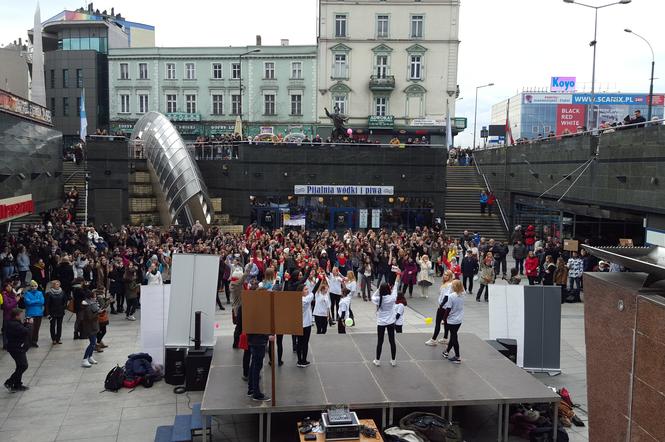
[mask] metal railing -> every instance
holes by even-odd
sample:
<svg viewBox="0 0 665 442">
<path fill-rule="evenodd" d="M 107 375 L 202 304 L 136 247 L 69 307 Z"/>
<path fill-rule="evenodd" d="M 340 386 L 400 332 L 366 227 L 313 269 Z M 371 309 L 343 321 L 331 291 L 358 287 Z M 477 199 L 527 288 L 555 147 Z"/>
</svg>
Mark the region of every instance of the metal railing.
<svg viewBox="0 0 665 442">
<path fill-rule="evenodd" d="M 505 213 L 499 199 L 495 196 L 498 209 L 499 207 L 499 212 L 506 232 L 510 231 Z M 492 191 L 490 184 L 485 175 L 481 170 L 477 160 L 475 157 L 473 162 L 478 173 L 482 178 L 488 191 Z"/>
</svg>

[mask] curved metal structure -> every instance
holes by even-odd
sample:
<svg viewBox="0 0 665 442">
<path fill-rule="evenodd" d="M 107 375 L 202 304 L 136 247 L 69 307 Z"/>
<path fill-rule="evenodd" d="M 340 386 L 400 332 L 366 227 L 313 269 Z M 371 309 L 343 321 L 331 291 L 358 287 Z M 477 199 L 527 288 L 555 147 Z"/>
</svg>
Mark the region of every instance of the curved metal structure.
<svg viewBox="0 0 665 442">
<path fill-rule="evenodd" d="M 211 223 L 213 215 L 211 202 L 200 171 L 194 158 L 186 147 L 184 142 L 174 126 L 163 114 L 156 112 L 148 112 L 136 124 L 132 134 L 131 141 L 136 142 L 140 141 L 143 147 L 143 151 L 151 170 L 156 176 L 168 209 L 171 224 L 186 224 L 190 226 L 198 220 L 204 227 Z"/>
</svg>

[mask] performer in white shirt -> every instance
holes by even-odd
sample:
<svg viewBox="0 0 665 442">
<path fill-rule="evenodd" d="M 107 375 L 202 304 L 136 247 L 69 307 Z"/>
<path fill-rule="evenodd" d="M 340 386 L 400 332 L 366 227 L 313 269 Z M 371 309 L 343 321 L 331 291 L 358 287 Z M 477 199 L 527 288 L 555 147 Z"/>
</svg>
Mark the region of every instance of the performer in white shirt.
<svg viewBox="0 0 665 442">
<path fill-rule="evenodd" d="M 331 318 L 331 311 L 330 313 L 331 302 L 329 294 L 329 287 L 325 274 L 321 274 L 320 279 L 313 288 L 312 291 L 315 303 L 313 313 L 317 331 L 317 334 L 326 334 L 329 318 Z"/>
<path fill-rule="evenodd" d="M 309 338 L 310 340 L 311 331 L 313 320 L 311 305 L 314 298 L 313 294 L 305 284 L 300 289 L 302 292 L 302 304 L 303 326 L 303 332 L 302 336 L 297 336 L 297 343 L 296 350 L 298 361 L 296 366 L 303 368 L 309 366 L 311 362 L 307 361 Z"/>
<path fill-rule="evenodd" d="M 395 282 L 391 291 L 389 284 L 384 282 L 372 295 L 371 300 L 377 307 L 376 315 L 377 317 L 377 328 L 378 338 L 376 352 L 376 358 L 373 362 L 375 366 L 379 366 L 385 332 L 387 331 L 391 350 L 391 365 L 396 367 L 395 320 L 396 322 L 395 305 L 399 284 L 401 277 L 399 270 L 395 266 L 393 270 L 397 275 Z"/>
<path fill-rule="evenodd" d="M 449 296 L 445 308 L 450 309 L 447 320 L 448 326 L 450 333 L 450 339 L 446 351 L 442 352 L 443 357 L 454 363 L 458 364 L 461 363 L 458 336 L 458 332 L 462 324 L 464 316 L 464 288 L 462 282 L 458 280 L 455 280 L 452 285 L 453 293 Z M 449 357 L 449 353 L 451 349 L 454 349 L 455 355 L 454 357 Z"/>
</svg>

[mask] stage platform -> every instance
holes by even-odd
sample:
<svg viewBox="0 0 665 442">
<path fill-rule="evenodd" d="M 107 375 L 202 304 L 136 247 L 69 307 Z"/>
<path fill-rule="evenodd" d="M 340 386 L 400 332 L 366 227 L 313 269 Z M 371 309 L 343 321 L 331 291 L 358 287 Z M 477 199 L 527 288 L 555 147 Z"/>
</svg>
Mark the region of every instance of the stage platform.
<svg viewBox="0 0 665 442">
<path fill-rule="evenodd" d="M 325 409 L 327 405 L 345 404 L 354 409 L 379 409 L 383 411 L 384 426 L 392 423 L 392 410 L 398 408 L 421 407 L 441 407 L 442 413 L 451 412 L 451 407 L 469 405 L 499 405 L 498 440 L 507 440 L 507 404 L 544 402 L 558 404 L 560 398 L 538 380 L 514 364 L 474 334 L 460 333 L 462 364 L 453 364 L 442 357 L 443 346 L 428 347 L 423 343 L 431 336 L 418 333 L 397 334 L 397 367 L 392 367 L 389 362 L 389 345 L 386 338 L 380 368 L 373 365 L 377 336 L 373 334 L 351 334 L 341 335 L 333 333 L 324 335 L 311 335 L 309 358 L 313 365 L 306 368 L 296 368 L 296 355 L 292 353 L 290 337 L 284 336 L 284 365 L 276 368 L 276 406 L 271 406 L 270 402 L 256 402 L 246 396 L 247 388 L 241 378 L 242 350 L 232 350 L 230 338 L 218 338 L 202 403 L 202 413 L 208 415 L 251 414 L 266 414 L 269 440 L 270 414 Z M 262 384 L 264 393 L 270 394 L 270 369 L 266 355 Z"/>
</svg>

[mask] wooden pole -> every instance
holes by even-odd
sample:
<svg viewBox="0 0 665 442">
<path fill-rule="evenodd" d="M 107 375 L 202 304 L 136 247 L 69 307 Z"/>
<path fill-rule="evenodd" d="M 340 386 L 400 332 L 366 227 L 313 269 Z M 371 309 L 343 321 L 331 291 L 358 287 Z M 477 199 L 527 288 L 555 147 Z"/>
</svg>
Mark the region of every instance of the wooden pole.
<svg viewBox="0 0 665 442">
<path fill-rule="evenodd" d="M 271 307 L 271 311 L 270 315 L 271 321 L 271 327 L 270 329 L 272 334 L 273 340 L 269 348 L 270 348 L 272 358 L 271 371 L 271 386 L 272 390 L 271 403 L 273 407 L 276 405 L 276 375 L 275 368 L 277 364 L 275 348 L 276 346 L 275 323 L 275 305 L 274 300 L 275 292 L 271 291 L 270 293 Z"/>
</svg>

